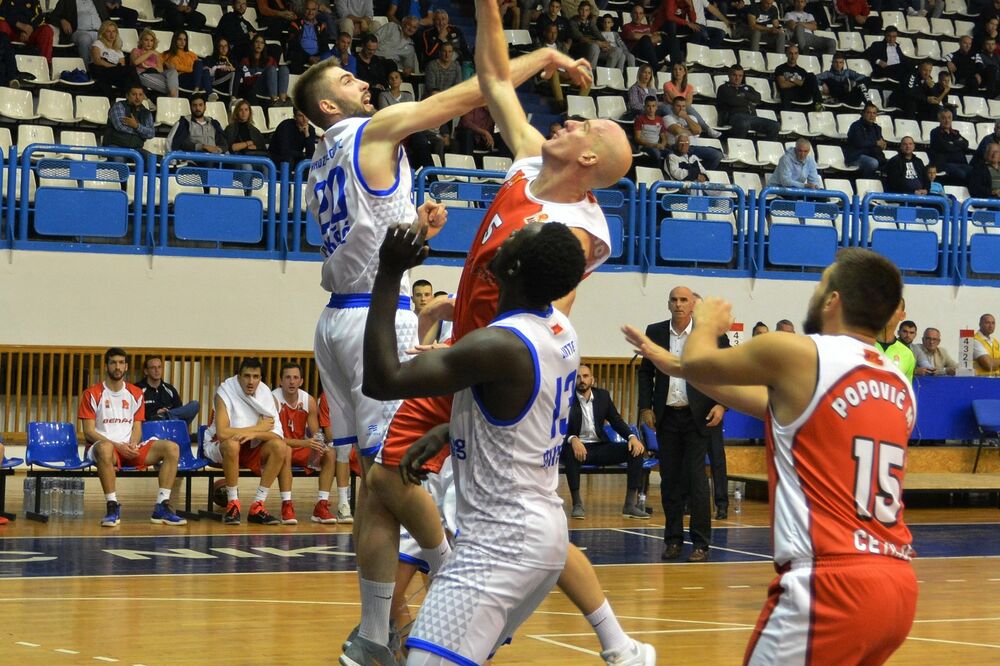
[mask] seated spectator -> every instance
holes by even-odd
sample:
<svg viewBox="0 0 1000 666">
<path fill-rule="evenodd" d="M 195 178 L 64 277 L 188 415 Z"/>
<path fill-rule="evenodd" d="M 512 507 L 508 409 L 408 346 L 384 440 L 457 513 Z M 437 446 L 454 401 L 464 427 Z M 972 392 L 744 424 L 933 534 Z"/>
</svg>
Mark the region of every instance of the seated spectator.
<svg viewBox="0 0 1000 666">
<path fill-rule="evenodd" d="M 640 3 L 632 3 L 631 22 L 625 24 L 622 29 L 622 35 L 625 42 L 635 57 L 647 63 L 659 65 L 670 53 L 670 44 L 658 30 L 654 30 L 647 19 L 644 6 Z"/>
<path fill-rule="evenodd" d="M 991 143 L 986 147 L 985 156 L 985 161 L 976 163 L 970 175 L 967 186 L 972 197 L 979 198 L 1000 198 L 1000 143 Z"/>
<path fill-rule="evenodd" d="M 754 326 L 752 330 L 752 337 L 756 337 L 769 332 L 769 327 L 759 320 Z"/>
<path fill-rule="evenodd" d="M 639 67 L 636 80 L 628 91 L 628 103 L 629 111 L 633 116 L 644 114 L 646 102 L 649 97 L 657 98 L 658 91 L 651 66 L 647 64 Z M 658 103 L 657 111 L 661 116 L 669 110 L 669 105 Z"/>
<path fill-rule="evenodd" d="M 127 63 L 127 59 L 122 49 L 122 44 L 116 24 L 108 19 L 101 26 L 98 39 L 92 42 L 90 49 L 91 53 L 89 72 L 102 93 L 110 97 L 124 96 L 128 89 L 139 82 L 138 76 L 134 67 Z"/>
<path fill-rule="evenodd" d="M 303 382 L 301 365 L 294 362 L 285 362 L 280 369 L 280 387 L 273 390 L 272 394 L 278 405 L 278 415 L 282 428 L 285 442 L 291 449 L 291 465 L 304 468 L 309 472 L 318 471 L 318 484 L 317 499 L 310 520 L 322 524 L 337 524 L 337 519 L 330 511 L 329 502 L 336 466 L 336 456 L 333 447 L 328 447 L 319 423 L 317 402 L 312 396 L 301 388 Z M 281 524 L 297 524 L 290 486 L 289 489 L 281 492 Z"/>
<path fill-rule="evenodd" d="M 577 15 L 570 19 L 571 36 L 572 42 L 570 53 L 575 57 L 585 58 L 590 64 L 592 69 L 601 62 L 606 61 L 611 54 L 611 46 L 602 36 L 595 17 L 592 13 L 592 8 L 589 2 L 585 1 L 580 3 Z"/>
<path fill-rule="evenodd" d="M 203 61 L 192 51 L 188 50 L 188 33 L 182 30 L 173 34 L 169 49 L 163 53 L 164 63 L 167 68 L 176 70 L 179 84 L 183 88 L 190 90 L 196 95 L 204 92 L 210 99 L 215 100 L 217 96 L 213 97 L 213 75 L 205 71 Z"/>
<path fill-rule="evenodd" d="M 130 54 L 130 61 L 135 68 L 141 82 L 145 88 L 173 97 L 177 97 L 179 93 L 179 86 L 178 73 L 176 69 L 164 66 L 164 59 L 158 51 L 158 41 L 154 32 L 147 28 L 140 33 L 138 44 Z"/>
<path fill-rule="evenodd" d="M 882 29 L 882 21 L 880 17 L 871 15 L 871 7 L 867 0 L 836 0 L 835 5 L 837 12 L 846 16 L 850 28 L 859 28 L 868 34 L 878 34 Z"/>
<path fill-rule="evenodd" d="M 410 150 L 411 165 L 417 168 L 425 166 L 433 166 L 432 154 L 437 154 L 442 164 L 444 159 L 444 154 L 451 146 L 452 123 L 448 122 L 438 127 L 411 135 L 408 142 Z M 425 99 L 441 91 L 433 89 L 425 89 Z"/>
<path fill-rule="evenodd" d="M 667 157 L 665 168 L 668 179 L 685 182 L 707 182 L 708 178 L 699 156 L 690 153 L 691 139 L 688 134 L 682 134 L 677 137 Z"/>
<path fill-rule="evenodd" d="M 898 339 L 905 345 L 912 350 L 913 345 L 916 338 L 917 330 L 916 324 L 911 320 L 904 320 L 899 323 L 897 332 L 896 334 Z"/>
<path fill-rule="evenodd" d="M 668 136 L 663 117 L 657 115 L 657 102 L 655 97 L 651 96 L 646 98 L 644 112 L 636 117 L 634 121 L 634 140 L 637 148 L 651 157 L 659 164 L 662 160 L 662 152 L 668 145 Z"/>
<path fill-rule="evenodd" d="M 417 41 L 418 45 L 417 54 L 422 64 L 426 65 L 431 60 L 439 57 L 439 50 L 444 43 L 450 43 L 454 49 L 455 57 L 459 62 L 471 61 L 472 55 L 464 36 L 458 28 L 449 24 L 449 15 L 444 9 L 436 9 L 433 14 L 432 24 L 426 27 L 419 33 Z"/>
<path fill-rule="evenodd" d="M 667 35 L 670 46 L 670 59 L 671 63 L 685 62 L 687 55 L 686 45 L 688 42 L 708 46 L 713 49 L 721 47 L 725 33 L 720 29 L 708 26 L 703 15 L 700 22 L 693 2 L 686 0 L 666 0 L 665 5 Z M 716 9 L 715 14 L 722 17 L 722 21 L 728 25 L 728 19 Z M 715 7 L 707 2 L 702 5 L 703 9 L 711 10 Z"/>
<path fill-rule="evenodd" d="M 104 0 L 104 4 L 110 18 L 116 21 L 120 28 L 133 29 L 137 28 L 138 24 L 138 13 L 136 10 L 122 6 L 122 0 Z"/>
<path fill-rule="evenodd" d="M 668 146 L 672 146 L 678 136 L 682 134 L 687 134 L 691 136 L 700 136 L 704 130 L 694 117 L 687 112 L 687 101 L 683 98 L 678 96 L 673 99 L 670 112 L 663 117 L 663 124 L 666 129 Z M 717 168 L 723 157 L 723 153 L 719 149 L 709 146 L 690 146 L 690 152 L 699 157 L 708 169 L 713 170 Z"/>
<path fill-rule="evenodd" d="M 264 505 L 273 482 L 281 474 L 291 480 L 291 449 L 286 445 L 276 402 L 270 389 L 261 379 L 261 362 L 254 358 L 246 358 L 241 363 L 236 375 L 225 380 L 217 389 L 214 400 L 214 418 L 204 435 L 204 451 L 207 458 L 223 467 L 226 486 L 227 504 L 223 522 L 228 525 L 238 525 L 241 521 L 241 506 L 238 495 L 239 469 L 244 466 L 260 477 L 260 483 L 250 508 L 248 522 L 275 526 L 282 521 L 267 512 Z"/>
<path fill-rule="evenodd" d="M 995 325 L 995 317 L 990 314 L 982 314 L 979 320 L 979 328 L 975 334 L 973 345 L 973 355 L 974 367 L 976 376 L 986 376 L 995 377 L 1000 376 L 1000 339 L 994 337 Z"/>
<path fill-rule="evenodd" d="M 938 175 L 936 167 L 932 164 L 926 167 L 926 171 L 928 180 L 928 191 L 929 195 L 947 196 L 942 184 L 936 180 Z M 976 171 L 973 168 L 973 173 Z"/>
<path fill-rule="evenodd" d="M 499 132 L 494 132 L 496 124 L 487 107 L 483 106 L 472 109 L 462 116 L 455 131 L 455 138 L 459 154 L 471 155 L 474 150 L 484 150 L 496 155 L 511 156 L 510 151 L 504 142 Z"/>
<path fill-rule="evenodd" d="M 898 31 L 895 26 L 888 26 L 885 30 L 885 36 L 884 40 L 876 42 L 867 48 L 864 55 L 871 65 L 873 70 L 872 78 L 887 78 L 899 82 L 905 79 L 913 67 L 913 63 L 903 53 L 897 41 Z"/>
<path fill-rule="evenodd" d="M 142 440 L 141 424 L 144 420 L 143 390 L 125 381 L 128 369 L 128 357 L 124 350 L 114 347 L 104 352 L 105 380 L 86 389 L 80 397 L 78 414 L 86 440 L 85 458 L 95 464 L 105 498 L 107 511 L 100 524 L 104 527 L 119 526 L 121 509 L 116 492 L 116 469 L 123 467 L 143 468 L 159 464 L 159 487 L 150 521 L 155 524 L 181 526 L 188 522 L 174 513 L 169 502 L 179 460 L 179 448 L 177 443 L 164 439 Z"/>
<path fill-rule="evenodd" d="M 187 29 L 194 31 L 202 31 L 206 23 L 206 17 L 196 10 L 199 0 L 154 0 L 153 4 L 156 14 L 162 18 L 170 32 L 176 32 Z"/>
<path fill-rule="evenodd" d="M 341 68 L 357 76 L 357 58 L 352 52 L 353 39 L 349 33 L 342 32 L 337 35 L 336 44 L 329 54 L 339 59 Z"/>
<path fill-rule="evenodd" d="M 380 92 L 376 101 L 376 108 L 382 109 L 392 105 L 404 102 L 411 102 L 415 101 L 413 94 L 408 90 L 401 89 L 402 81 L 402 76 L 400 72 L 395 71 L 389 73 L 389 88 Z"/>
<path fill-rule="evenodd" d="M 398 69 L 393 61 L 377 55 L 378 39 L 375 35 L 369 33 L 362 37 L 361 46 L 357 55 L 357 77 L 370 85 L 373 90 L 377 91 L 386 90 L 389 86 L 388 79 L 389 73 Z"/>
<path fill-rule="evenodd" d="M 791 37 L 792 43 L 796 43 L 803 53 L 835 55 L 837 44 L 835 39 L 817 36 L 815 32 L 818 27 L 815 16 L 806 10 L 806 0 L 794 0 L 792 11 L 787 12 L 784 18 L 784 25 Z"/>
<path fill-rule="evenodd" d="M 125 99 L 117 101 L 109 107 L 107 128 L 104 135 L 102 143 L 103 147 L 115 147 L 141 150 L 146 140 L 153 138 L 155 134 L 153 114 L 142 104 L 146 99 L 143 87 L 137 81 L 128 89 Z"/>
<path fill-rule="evenodd" d="M 905 316 L 905 299 L 901 299 L 899 306 L 884 328 L 876 337 L 876 347 L 881 350 L 886 357 L 903 372 L 911 382 L 916 365 L 915 358 L 911 350 L 900 340 L 895 335 L 896 326 Z"/>
<path fill-rule="evenodd" d="M 336 0 L 334 4 L 338 20 L 338 32 L 347 32 L 353 36 L 362 36 L 369 31 L 374 14 L 372 0 Z"/>
<path fill-rule="evenodd" d="M 755 106 L 761 102 L 761 94 L 744 82 L 744 69 L 739 65 L 733 65 L 729 71 L 729 81 L 718 87 L 717 94 L 717 106 L 719 113 L 719 122 L 723 125 L 731 125 L 729 135 L 734 138 L 746 138 L 749 130 L 753 130 L 761 139 L 772 140 L 777 138 L 781 126 L 775 121 L 757 116 Z"/>
<path fill-rule="evenodd" d="M 431 25 L 433 18 L 433 4 L 432 0 L 390 0 L 389 5 L 386 11 L 386 16 L 390 22 L 401 23 L 406 17 L 410 16 L 414 18 L 423 25 Z M 523 17 L 526 14 L 530 15 L 530 11 L 522 14 Z"/>
<path fill-rule="evenodd" d="M 810 141 L 804 138 L 799 138 L 794 147 L 788 149 L 780 159 L 777 168 L 768 180 L 768 186 L 795 188 L 818 189 L 822 188 L 822 180 L 819 176 L 815 159 L 812 153 Z"/>
<path fill-rule="evenodd" d="M 996 143 L 1000 143 L 1000 118 L 994 122 L 994 131 L 990 134 L 986 136 L 981 140 L 973 157 L 972 162 L 974 165 L 985 161 L 986 151 L 989 145 Z"/>
<path fill-rule="evenodd" d="M 44 22 L 45 18 L 38 0 L 0 0 L 0 33 L 9 37 L 12 41 L 21 42 L 34 49 L 50 63 L 52 58 L 52 51 L 55 34 L 52 27 Z"/>
<path fill-rule="evenodd" d="M 287 56 L 290 63 L 290 72 L 301 73 L 308 67 L 322 60 L 330 49 L 329 38 L 326 24 L 318 20 L 318 3 L 313 0 L 306 0 L 303 11 L 303 17 L 292 22 L 287 42 Z"/>
<path fill-rule="evenodd" d="M 146 421 L 155 421 L 176 419 L 185 421 L 190 429 L 194 420 L 198 417 L 200 406 L 199 401 L 193 401 L 183 404 L 178 391 L 174 386 L 163 380 L 164 368 L 163 356 L 153 355 L 146 357 L 143 370 L 144 378 L 135 385 L 142 390 Z"/>
<path fill-rule="evenodd" d="M 957 363 L 940 345 L 941 339 L 940 331 L 935 328 L 926 328 L 923 334 L 922 343 L 911 345 L 917 365 L 914 374 L 918 376 L 930 375 L 941 376 L 947 375 L 952 376 L 956 375 Z"/>
<path fill-rule="evenodd" d="M 462 80 L 462 68 L 454 58 L 454 47 L 449 43 L 444 43 L 438 51 L 438 57 L 427 63 L 425 70 L 425 77 L 424 81 L 425 87 L 440 91 L 458 85 Z"/>
<path fill-rule="evenodd" d="M 787 47 L 786 62 L 776 67 L 774 73 L 775 81 L 781 100 L 782 108 L 788 110 L 796 108 L 795 104 L 810 104 L 817 110 L 822 110 L 822 97 L 816 76 L 798 65 L 799 49 L 796 44 L 792 44 Z"/>
<path fill-rule="evenodd" d="M 685 63 L 675 63 L 671 68 L 671 79 L 664 84 L 664 93 L 663 98 L 667 105 L 671 104 L 672 100 L 679 96 L 685 99 L 687 112 L 701 127 L 704 134 L 710 138 L 717 138 L 721 136 L 719 132 L 710 126 L 692 106 L 696 91 L 693 85 L 688 82 L 688 71 Z"/>
<path fill-rule="evenodd" d="M 627 48 L 620 34 L 614 28 L 614 19 L 610 16 L 606 15 L 598 18 L 598 24 L 603 38 L 610 46 L 602 58 L 604 66 L 617 69 L 635 66 L 635 58 Z"/>
<path fill-rule="evenodd" d="M 232 111 L 229 124 L 224 131 L 226 144 L 230 153 L 248 156 L 267 156 L 267 140 L 263 134 L 255 125 L 253 121 L 251 105 L 243 98 L 237 102 Z"/>
<path fill-rule="evenodd" d="M 419 27 L 418 19 L 411 16 L 405 16 L 401 23 L 389 22 L 377 29 L 375 34 L 378 39 L 377 55 L 393 61 L 402 72 L 403 77 L 408 77 L 419 67 L 413 39 Z"/>
<path fill-rule="evenodd" d="M 92 0 L 59 0 L 47 19 L 50 25 L 58 25 L 62 35 L 69 38 L 77 48 L 78 55 L 89 65 L 91 61 L 91 46 L 98 38 L 98 33 L 103 23 L 111 19 L 103 2 Z"/>
<path fill-rule="evenodd" d="M 796 332 L 794 324 L 790 320 L 786 319 L 782 319 L 776 323 L 775 332 L 785 332 L 795 334 Z"/>
<path fill-rule="evenodd" d="M 234 58 L 231 54 L 229 41 L 225 38 L 221 37 L 216 40 L 215 48 L 213 54 L 204 60 L 203 70 L 206 76 L 211 77 L 212 90 L 231 98 L 233 93 L 236 80 L 236 67 L 234 63 Z"/>
<path fill-rule="evenodd" d="M 977 69 L 981 62 L 979 55 L 972 50 L 972 36 L 965 35 L 959 38 L 959 48 L 943 56 L 946 67 L 953 77 L 955 82 L 964 87 L 968 86 L 978 88 L 979 82 L 976 78 Z"/>
<path fill-rule="evenodd" d="M 938 80 L 931 90 L 931 96 L 937 100 L 938 108 L 939 112 L 945 109 L 950 110 L 953 114 L 957 113 L 957 105 L 950 100 L 949 96 L 952 89 L 952 78 L 950 73 L 944 69 L 938 72 Z"/>
<path fill-rule="evenodd" d="M 932 65 L 931 61 L 923 61 L 908 75 L 901 80 L 890 99 L 890 103 L 899 108 L 902 117 L 929 120 L 935 118 L 937 113 L 940 109 L 940 100 L 933 95 L 935 83 L 931 77 Z"/>
<path fill-rule="evenodd" d="M 849 166 L 855 166 L 859 167 L 858 176 L 862 178 L 871 178 L 885 166 L 886 160 L 884 154 L 887 144 L 884 139 L 881 126 L 877 122 L 878 109 L 873 103 L 867 103 L 859 119 L 853 122 L 848 130 L 846 144 L 844 150 L 845 163 Z"/>
<path fill-rule="evenodd" d="M 311 159 L 318 136 L 314 128 L 303 113 L 296 109 L 293 118 L 287 118 L 279 124 L 272 135 L 268 149 L 271 160 L 277 164 L 284 162 L 289 163 L 293 166 L 306 159 Z"/>
<path fill-rule="evenodd" d="M 901 139 L 898 154 L 887 161 L 884 170 L 884 187 L 886 192 L 904 194 L 924 195 L 928 193 L 929 183 L 926 176 L 925 166 L 920 158 L 914 155 L 915 143 L 912 137 L 906 136 Z"/>
<path fill-rule="evenodd" d="M 263 95 L 270 98 L 272 104 L 286 104 L 289 79 L 288 68 L 283 65 L 279 66 L 276 60 L 267 53 L 265 38 L 258 34 L 253 39 L 251 53 L 240 61 L 240 72 L 239 93 L 242 98 L 250 98 Z"/>
<path fill-rule="evenodd" d="M 956 184 L 964 184 L 968 179 L 972 169 L 965 157 L 965 152 L 969 146 L 968 141 L 952 126 L 952 112 L 948 110 L 943 110 L 938 113 L 939 126 L 931 130 L 929 157 L 940 172 L 947 172 L 948 180 Z"/>
<path fill-rule="evenodd" d="M 977 52 L 982 51 L 986 39 L 991 38 L 997 40 L 1000 36 L 1000 17 L 992 14 L 988 15 L 980 16 L 973 29 L 972 35 L 973 45 L 973 50 Z"/>
<path fill-rule="evenodd" d="M 318 421 L 327 442 L 334 449 L 336 458 L 335 475 L 338 492 L 338 508 L 336 517 L 338 524 L 350 524 L 354 522 L 350 504 L 351 484 L 351 473 L 350 462 L 353 444 L 340 445 L 335 443 L 332 432 L 329 409 L 326 397 L 325 391 L 321 390 L 317 408 L 318 412 Z"/>
<path fill-rule="evenodd" d="M 205 152 L 215 154 L 222 154 L 227 152 L 229 148 L 223 128 L 217 120 L 205 116 L 206 103 L 204 97 L 200 95 L 192 96 L 190 103 L 191 115 L 180 119 L 168 135 L 167 142 L 170 149 L 174 151 Z"/>
<path fill-rule="evenodd" d="M 830 69 L 817 75 L 817 81 L 820 85 L 821 93 L 826 97 L 832 98 L 835 102 L 852 106 L 858 106 L 869 102 L 869 94 L 870 78 L 848 68 L 845 57 L 841 54 L 837 54 L 833 58 Z"/>
<path fill-rule="evenodd" d="M 256 34 L 254 26 L 244 17 L 247 7 L 247 0 L 232 0 L 232 11 L 225 13 L 220 20 L 214 32 L 216 40 L 224 39 L 228 41 L 231 52 L 230 58 L 237 63 L 243 58 L 250 54 L 252 47 L 252 40 Z"/>
<path fill-rule="evenodd" d="M 4 34 L 0 32 L 0 87 L 20 88 L 20 73 L 17 66 L 14 49 L 9 38 Z"/>
<path fill-rule="evenodd" d="M 749 38 L 752 50 L 759 51 L 762 42 L 774 53 L 780 53 L 784 52 L 786 44 L 785 32 L 780 21 L 778 8 L 773 0 L 760 0 L 751 6 L 748 13 L 746 26 L 742 28 L 741 34 Z"/>
<path fill-rule="evenodd" d="M 291 7 L 291 3 L 284 0 L 257 0 L 257 7 L 258 21 L 261 26 L 267 28 L 268 34 L 273 39 L 282 40 L 283 36 L 290 30 L 291 23 L 298 18 Z"/>
<path fill-rule="evenodd" d="M 562 450 L 562 456 L 569 488 L 572 498 L 572 518 L 583 519 L 586 515 L 579 488 L 581 466 L 586 465 L 606 466 L 627 463 L 627 487 L 622 512 L 623 517 L 648 521 L 650 515 L 638 505 L 638 498 L 643 486 L 643 461 L 645 449 L 638 438 L 620 416 L 608 391 L 594 386 L 594 379 L 588 366 L 580 365 L 577 374 L 576 394 L 571 401 L 567 431 Z M 627 440 L 627 444 L 610 443 L 603 427 L 606 421 L 618 435 Z"/>
<path fill-rule="evenodd" d="M 985 40 L 982 51 L 978 54 L 975 78 L 978 84 L 978 88 L 986 97 L 995 98 L 1000 92 L 1000 58 L 997 54 L 997 41 L 991 37 Z"/>
<path fill-rule="evenodd" d="M 413 282 L 411 286 L 411 300 L 414 313 L 419 316 L 421 311 L 431 300 L 434 296 L 434 292 L 432 283 L 425 279 L 420 279 Z"/>
<path fill-rule="evenodd" d="M 535 24 L 535 34 L 536 38 L 541 38 L 550 25 L 555 25 L 557 29 L 558 39 L 559 42 L 567 42 L 571 41 L 571 27 L 568 19 L 561 14 L 562 3 L 561 0 L 550 0 L 546 11 L 539 16 Z"/>
<path fill-rule="evenodd" d="M 536 44 L 541 48 L 550 48 L 568 55 L 571 42 L 571 39 L 564 42 L 559 41 L 558 36 L 558 30 L 555 25 L 551 24 L 544 29 L 541 37 Z M 552 96 L 559 108 L 564 109 L 566 108 L 565 98 L 562 87 L 563 77 L 557 69 L 549 78 L 549 85 Z M 585 86 L 579 89 L 579 94 L 585 96 L 589 94 L 589 87 Z"/>
</svg>

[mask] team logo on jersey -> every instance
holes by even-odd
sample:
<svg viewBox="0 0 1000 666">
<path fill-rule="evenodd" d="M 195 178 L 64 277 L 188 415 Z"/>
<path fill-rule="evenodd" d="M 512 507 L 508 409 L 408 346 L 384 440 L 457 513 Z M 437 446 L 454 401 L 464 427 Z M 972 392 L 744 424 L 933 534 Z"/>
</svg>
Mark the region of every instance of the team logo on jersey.
<svg viewBox="0 0 1000 666">
<path fill-rule="evenodd" d="M 879 366 L 883 366 L 882 356 L 878 352 L 869 349 L 865 349 L 863 353 L 865 361 L 870 364 Z"/>
<path fill-rule="evenodd" d="M 127 399 L 122 399 L 122 407 L 127 409 L 129 407 L 129 403 Z"/>
<path fill-rule="evenodd" d="M 104 408 L 106 409 L 110 409 L 111 407 L 111 401 L 108 399 L 106 399 L 104 404 Z"/>
<path fill-rule="evenodd" d="M 524 219 L 524 224 L 527 225 L 538 222 L 542 223 L 546 222 L 549 218 L 548 214 L 542 213 L 530 216 Z"/>
<path fill-rule="evenodd" d="M 557 323 L 555 324 L 554 324 L 550 327 L 553 334 L 554 335 L 559 335 L 564 330 L 561 326 L 561 325 Z"/>
</svg>

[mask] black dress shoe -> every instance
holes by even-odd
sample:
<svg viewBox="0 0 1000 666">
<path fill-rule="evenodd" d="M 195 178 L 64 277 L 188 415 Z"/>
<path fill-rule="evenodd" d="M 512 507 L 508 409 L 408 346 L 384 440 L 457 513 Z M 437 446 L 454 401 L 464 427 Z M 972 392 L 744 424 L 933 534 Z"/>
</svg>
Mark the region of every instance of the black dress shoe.
<svg viewBox="0 0 1000 666">
<path fill-rule="evenodd" d="M 715 517 L 716 520 L 726 520 L 728 517 L 728 512 L 726 508 L 721 508 L 717 510 Z"/>
<path fill-rule="evenodd" d="M 702 548 L 695 548 L 687 560 L 687 562 L 696 563 L 707 562 L 709 559 L 709 549 L 706 547 Z"/>
<path fill-rule="evenodd" d="M 679 558 L 681 554 L 681 544 L 668 544 L 665 548 L 661 556 L 661 560 L 675 560 Z"/>
</svg>

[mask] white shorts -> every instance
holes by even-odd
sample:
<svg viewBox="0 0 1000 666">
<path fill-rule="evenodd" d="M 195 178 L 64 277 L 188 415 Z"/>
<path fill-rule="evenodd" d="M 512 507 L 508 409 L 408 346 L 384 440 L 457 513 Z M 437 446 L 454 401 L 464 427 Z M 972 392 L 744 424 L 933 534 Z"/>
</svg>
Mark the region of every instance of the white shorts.
<svg viewBox="0 0 1000 666">
<path fill-rule="evenodd" d="M 513 637 L 514 632 L 534 611 L 555 585 L 561 573 L 561 568 L 553 570 L 529 568 L 522 565 L 498 560 L 476 548 L 460 545 L 435 577 L 406 643 L 409 648 L 434 654 L 453 662 L 482 664 L 503 644 Z"/>
<path fill-rule="evenodd" d="M 378 452 L 390 422 L 401 401 L 379 401 L 368 398 L 362 392 L 364 331 L 368 312 L 367 305 L 345 307 L 326 307 L 320 316 L 315 333 L 314 350 L 320 375 L 330 408 L 330 413 L 338 415 L 331 423 L 334 446 L 356 444 L 362 456 L 373 456 Z M 411 310 L 399 308 L 396 315 L 397 344 L 400 361 L 410 358 L 405 352 L 416 344 L 417 318 Z"/>
</svg>

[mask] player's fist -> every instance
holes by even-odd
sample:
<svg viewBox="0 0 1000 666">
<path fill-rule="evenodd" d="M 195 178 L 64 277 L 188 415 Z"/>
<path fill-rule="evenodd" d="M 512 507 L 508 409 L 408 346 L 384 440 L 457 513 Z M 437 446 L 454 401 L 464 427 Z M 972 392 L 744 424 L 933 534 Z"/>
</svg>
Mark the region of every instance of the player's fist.
<svg viewBox="0 0 1000 666">
<path fill-rule="evenodd" d="M 720 298 L 710 297 L 697 302 L 694 309 L 694 320 L 697 325 L 710 327 L 718 335 L 722 335 L 729 331 L 733 320 L 730 303 Z"/>
<path fill-rule="evenodd" d="M 431 201 L 426 201 L 417 208 L 418 215 L 417 220 L 413 223 L 418 226 L 414 229 L 412 224 L 410 229 L 416 234 L 422 227 L 425 231 L 427 239 L 433 238 L 445 224 L 447 220 L 447 208 L 442 204 Z"/>
</svg>

